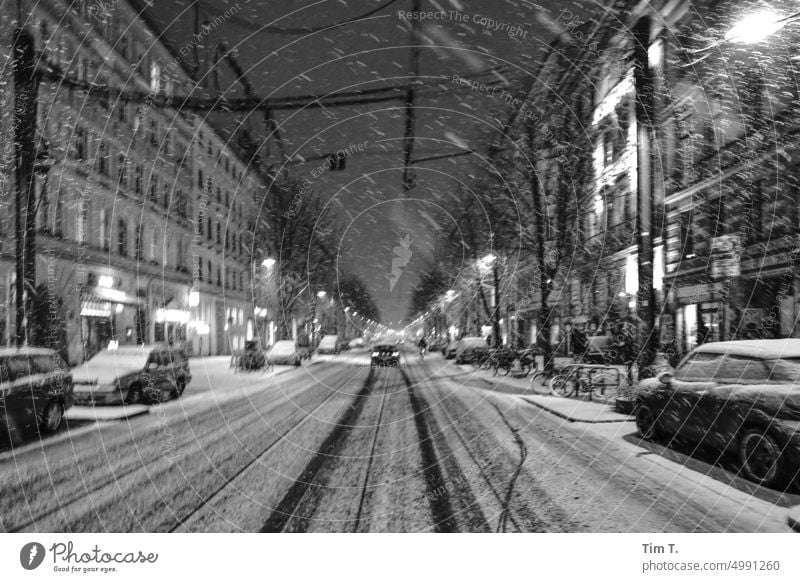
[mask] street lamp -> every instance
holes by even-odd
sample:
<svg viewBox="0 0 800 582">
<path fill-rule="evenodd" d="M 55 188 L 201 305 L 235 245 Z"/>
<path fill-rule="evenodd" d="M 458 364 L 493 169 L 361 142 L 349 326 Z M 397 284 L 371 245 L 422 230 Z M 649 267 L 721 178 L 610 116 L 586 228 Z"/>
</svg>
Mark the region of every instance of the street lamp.
<svg viewBox="0 0 800 582">
<path fill-rule="evenodd" d="M 326 295 L 326 291 L 322 290 L 317 292 L 317 297 L 320 298 L 324 298 Z"/>
<path fill-rule="evenodd" d="M 267 258 L 262 261 L 262 266 L 268 269 L 270 269 L 276 264 L 276 260 L 273 258 Z"/>
<path fill-rule="evenodd" d="M 725 40 L 747 44 L 753 44 L 764 41 L 767 37 L 784 27 L 788 19 L 773 11 L 765 9 L 751 13 L 745 16 L 725 34 Z"/>
</svg>

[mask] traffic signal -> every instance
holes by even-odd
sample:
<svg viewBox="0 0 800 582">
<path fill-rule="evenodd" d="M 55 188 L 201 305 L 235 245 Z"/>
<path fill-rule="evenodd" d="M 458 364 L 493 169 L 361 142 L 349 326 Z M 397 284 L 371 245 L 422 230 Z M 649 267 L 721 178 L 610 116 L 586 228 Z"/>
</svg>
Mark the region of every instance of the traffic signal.
<svg viewBox="0 0 800 582">
<path fill-rule="evenodd" d="M 327 160 L 328 164 L 331 171 L 341 171 L 345 169 L 346 165 L 346 154 L 344 151 L 340 151 L 334 154 L 327 154 Z"/>
</svg>

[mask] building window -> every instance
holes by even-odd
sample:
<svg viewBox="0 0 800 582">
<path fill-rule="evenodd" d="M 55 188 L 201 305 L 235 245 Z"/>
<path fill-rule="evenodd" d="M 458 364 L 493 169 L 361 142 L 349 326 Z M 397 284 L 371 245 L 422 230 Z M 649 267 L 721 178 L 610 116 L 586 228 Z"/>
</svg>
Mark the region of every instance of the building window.
<svg viewBox="0 0 800 582">
<path fill-rule="evenodd" d="M 128 231 L 127 224 L 125 219 L 119 219 L 118 223 L 117 244 L 117 253 L 121 256 L 128 256 Z"/>
<path fill-rule="evenodd" d="M 153 120 L 150 125 L 149 139 L 150 145 L 156 147 L 158 144 L 157 134 L 158 132 L 157 121 Z"/>
<path fill-rule="evenodd" d="M 153 175 L 151 178 L 149 200 L 153 203 L 158 203 L 158 193 L 157 176 Z"/>
<path fill-rule="evenodd" d="M 159 93 L 161 89 L 161 69 L 159 63 L 153 62 L 150 67 L 150 80 L 151 92 L 155 94 Z"/>
<path fill-rule="evenodd" d="M 59 238 L 64 236 L 63 226 L 64 222 L 63 209 L 64 211 L 63 197 L 59 191 L 56 195 L 54 206 L 54 210 L 52 234 Z"/>
<path fill-rule="evenodd" d="M 144 249 L 143 224 L 139 223 L 137 227 L 136 233 L 135 252 L 135 256 L 138 261 L 144 260 Z"/>
<path fill-rule="evenodd" d="M 138 165 L 137 164 L 135 172 L 135 192 L 138 196 L 142 194 L 143 178 L 143 170 L 142 166 Z"/>
<path fill-rule="evenodd" d="M 126 178 L 127 162 L 126 158 L 124 154 L 118 154 L 118 181 L 120 185 L 124 187 L 126 184 Z"/>
<path fill-rule="evenodd" d="M 680 247 L 679 251 L 681 258 L 688 259 L 694 257 L 694 244 L 692 224 L 692 211 L 688 210 L 680 213 L 679 220 L 679 243 Z"/>
<path fill-rule="evenodd" d="M 105 142 L 101 142 L 99 146 L 98 155 L 98 170 L 99 174 L 105 176 L 108 174 L 107 161 L 107 154 Z"/>
<path fill-rule="evenodd" d="M 764 237 L 764 196 L 762 182 L 755 183 L 748 194 L 746 202 L 746 207 L 744 215 L 745 225 L 744 224 L 745 239 L 748 244 L 761 241 Z"/>
<path fill-rule="evenodd" d="M 78 208 L 78 212 L 76 218 L 76 241 L 81 244 L 85 244 L 89 242 L 88 234 L 89 230 L 90 200 L 79 199 Z"/>
</svg>

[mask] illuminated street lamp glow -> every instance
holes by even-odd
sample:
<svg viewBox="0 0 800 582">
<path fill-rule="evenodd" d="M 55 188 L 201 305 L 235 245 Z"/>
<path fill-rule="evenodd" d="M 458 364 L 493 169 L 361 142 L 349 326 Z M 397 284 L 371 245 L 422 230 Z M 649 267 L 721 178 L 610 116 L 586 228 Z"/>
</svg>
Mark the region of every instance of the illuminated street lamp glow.
<svg viewBox="0 0 800 582">
<path fill-rule="evenodd" d="M 769 10 L 761 10 L 745 16 L 725 34 L 725 40 L 747 44 L 753 44 L 763 41 L 770 35 L 778 31 L 785 25 L 780 14 Z"/>
<path fill-rule="evenodd" d="M 319 298 L 322 298 L 326 296 L 326 291 L 320 291 L 317 293 L 317 297 Z"/>
<path fill-rule="evenodd" d="M 272 268 L 276 263 L 276 260 L 273 258 L 267 258 L 262 262 L 262 266 L 263 266 L 268 269 Z"/>
<path fill-rule="evenodd" d="M 479 261 L 485 264 L 490 264 L 494 261 L 495 261 L 496 257 L 494 254 L 488 254 Z"/>
</svg>

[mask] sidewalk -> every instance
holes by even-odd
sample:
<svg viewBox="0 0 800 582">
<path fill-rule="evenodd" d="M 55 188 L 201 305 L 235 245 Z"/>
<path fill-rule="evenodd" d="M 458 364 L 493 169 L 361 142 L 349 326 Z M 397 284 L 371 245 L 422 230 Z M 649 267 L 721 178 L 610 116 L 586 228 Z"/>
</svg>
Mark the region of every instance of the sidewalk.
<svg viewBox="0 0 800 582">
<path fill-rule="evenodd" d="M 631 416 L 618 413 L 614 411 L 613 404 L 609 404 L 571 398 L 563 398 L 552 396 L 533 395 L 521 397 L 527 402 L 556 416 L 572 422 L 595 423 L 605 423 L 628 422 L 633 420 Z"/>
<path fill-rule="evenodd" d="M 471 373 L 473 378 L 479 379 L 491 385 L 499 392 L 517 395 L 530 404 L 571 422 L 598 423 L 607 423 L 632 421 L 633 417 L 615 412 L 613 401 L 608 403 L 588 400 L 588 397 L 572 398 L 563 398 L 551 395 L 549 388 L 538 379 L 532 384 L 529 377 L 495 376 L 490 371 L 476 370 L 472 366 L 460 365 L 460 369 Z"/>
</svg>

